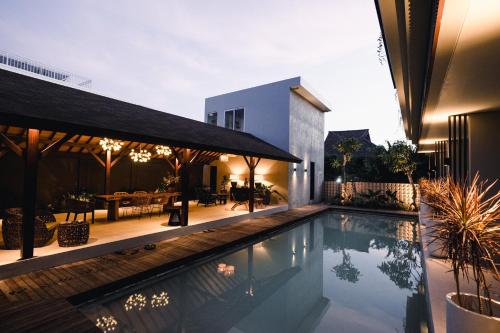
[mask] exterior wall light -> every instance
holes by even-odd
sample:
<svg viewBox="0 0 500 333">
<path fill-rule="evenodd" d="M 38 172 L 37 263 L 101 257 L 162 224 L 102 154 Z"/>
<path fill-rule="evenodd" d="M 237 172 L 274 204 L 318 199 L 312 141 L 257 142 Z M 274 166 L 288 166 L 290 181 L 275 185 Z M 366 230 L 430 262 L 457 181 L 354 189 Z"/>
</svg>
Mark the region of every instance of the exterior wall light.
<svg viewBox="0 0 500 333">
<path fill-rule="evenodd" d="M 304 169 L 304 172 L 307 173 L 307 169 Z"/>
<path fill-rule="evenodd" d="M 336 183 L 340 184 L 342 182 L 342 178 L 340 176 L 336 178 Z"/>
<path fill-rule="evenodd" d="M 221 156 L 220 154 L 219 160 L 222 162 L 228 162 L 229 160 L 229 156 L 226 154 L 222 154 Z"/>
</svg>

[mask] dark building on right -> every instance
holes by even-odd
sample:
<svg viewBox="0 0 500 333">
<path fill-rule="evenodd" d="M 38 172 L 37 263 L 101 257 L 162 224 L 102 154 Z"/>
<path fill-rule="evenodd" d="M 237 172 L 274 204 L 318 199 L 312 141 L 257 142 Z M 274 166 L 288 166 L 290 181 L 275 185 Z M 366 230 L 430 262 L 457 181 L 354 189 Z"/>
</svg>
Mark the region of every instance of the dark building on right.
<svg viewBox="0 0 500 333">
<path fill-rule="evenodd" d="M 467 182 L 478 171 L 482 178 L 491 180 L 498 179 L 500 175 L 500 82 L 500 21 L 498 17 L 500 2 L 466 1 L 448 3 L 442 0 L 423 1 L 411 6 L 405 5 L 403 1 L 374 0 L 393 82 L 396 90 L 407 138 L 418 146 L 418 152 L 429 154 L 429 170 L 437 177 L 449 175 L 458 180 Z"/>
</svg>

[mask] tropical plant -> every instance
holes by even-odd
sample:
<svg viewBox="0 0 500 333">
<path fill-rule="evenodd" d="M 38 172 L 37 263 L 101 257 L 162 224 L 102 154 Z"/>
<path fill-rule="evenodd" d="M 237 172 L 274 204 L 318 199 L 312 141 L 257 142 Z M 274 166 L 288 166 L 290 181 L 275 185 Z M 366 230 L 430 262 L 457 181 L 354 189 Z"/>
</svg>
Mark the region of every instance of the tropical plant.
<svg viewBox="0 0 500 333">
<path fill-rule="evenodd" d="M 492 272 L 497 280 L 499 275 L 493 258 L 500 252 L 500 226 L 497 222 L 500 218 L 500 191 L 493 195 L 488 194 L 496 183 L 496 181 L 487 186 L 487 182 L 479 181 L 479 174 L 476 174 L 469 185 L 460 183 L 448 178 L 446 182 L 449 190 L 447 192 L 439 191 L 433 192 L 431 197 L 428 193 L 424 201 L 438 213 L 436 217 L 438 223 L 434 224 L 431 228 L 431 242 L 437 241 L 441 246 L 451 264 L 456 286 L 458 304 L 467 309 L 483 314 L 493 315 L 492 302 L 489 287 L 485 275 L 486 269 Z M 472 304 L 466 304 L 461 296 L 460 277 L 464 278 L 469 282 L 470 270 L 476 286 L 477 308 Z M 483 305 L 483 297 L 486 301 L 486 310 Z"/>
<path fill-rule="evenodd" d="M 222 190 L 225 191 L 226 191 L 226 187 L 229 181 L 229 176 L 227 175 L 223 175 L 221 182 Z"/>
<path fill-rule="evenodd" d="M 416 149 L 414 145 L 409 144 L 404 141 L 396 141 L 392 144 L 387 141 L 388 148 L 386 156 L 386 162 L 389 166 L 392 172 L 397 173 L 404 173 L 407 177 L 410 184 L 412 188 L 412 203 L 410 208 L 417 209 L 416 203 L 417 191 L 415 184 L 413 180 L 413 174 L 417 167 L 417 163 L 415 162 L 416 156 Z"/>
<path fill-rule="evenodd" d="M 343 179 L 344 184 L 346 181 L 346 166 L 348 162 L 352 160 L 352 155 L 360 149 L 362 145 L 357 139 L 353 138 L 346 138 L 337 143 L 334 148 L 340 153 L 343 155 L 342 165 Z"/>
<path fill-rule="evenodd" d="M 420 190 L 423 197 L 425 197 L 425 202 L 432 202 L 439 201 L 443 197 L 447 195 L 449 191 L 448 179 L 444 178 L 445 179 L 439 179 L 431 180 L 421 179 L 419 182 Z"/>
<path fill-rule="evenodd" d="M 158 186 L 158 191 L 161 192 L 166 192 L 169 188 L 174 186 L 179 182 L 180 178 L 179 176 L 176 176 L 170 173 L 167 173 L 165 177 L 163 177 L 162 181 Z"/>
<path fill-rule="evenodd" d="M 351 261 L 351 257 L 349 253 L 347 253 L 343 247 L 342 252 L 342 263 L 334 266 L 332 270 L 340 280 L 347 281 L 351 283 L 355 283 L 359 281 L 359 278 L 361 274 L 359 270 L 355 267 Z"/>
</svg>

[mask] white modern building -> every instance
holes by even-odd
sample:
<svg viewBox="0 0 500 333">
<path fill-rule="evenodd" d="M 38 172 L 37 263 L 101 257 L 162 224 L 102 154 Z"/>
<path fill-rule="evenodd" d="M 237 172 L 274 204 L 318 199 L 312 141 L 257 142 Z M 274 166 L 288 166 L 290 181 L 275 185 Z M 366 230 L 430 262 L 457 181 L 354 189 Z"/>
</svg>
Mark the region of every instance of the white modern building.
<svg viewBox="0 0 500 333">
<path fill-rule="evenodd" d="M 297 164 L 268 165 L 264 160 L 256 171 L 257 177 L 256 182 L 260 181 L 267 185 L 272 184 L 277 191 L 287 197 L 289 206 L 296 207 L 315 202 L 319 202 L 321 198 L 324 175 L 324 113 L 330 111 L 329 107 L 316 96 L 304 83 L 302 77 L 295 77 L 289 79 L 228 93 L 217 96 L 206 98 L 205 103 L 205 119 L 207 123 L 239 131 L 247 132 L 292 154 L 302 159 L 303 163 Z M 218 168 L 222 168 L 223 172 L 218 172 L 218 185 L 223 174 L 227 173 L 231 178 L 241 182 L 247 177 L 239 172 L 247 169 L 241 161 L 234 161 L 230 158 L 228 162 L 217 162 Z M 208 183 L 210 177 L 206 177 Z"/>
</svg>

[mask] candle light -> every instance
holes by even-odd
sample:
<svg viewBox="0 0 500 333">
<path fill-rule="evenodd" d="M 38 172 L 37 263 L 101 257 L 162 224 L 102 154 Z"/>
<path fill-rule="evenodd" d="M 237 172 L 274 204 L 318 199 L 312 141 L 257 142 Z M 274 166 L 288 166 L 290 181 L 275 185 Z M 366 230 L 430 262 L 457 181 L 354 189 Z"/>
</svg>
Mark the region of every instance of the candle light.
<svg viewBox="0 0 500 333">
<path fill-rule="evenodd" d="M 226 268 L 224 272 L 224 276 L 226 276 L 226 277 L 234 275 L 235 271 L 235 267 L 233 265 L 229 265 L 227 266 L 226 267 Z"/>
<path fill-rule="evenodd" d="M 227 265 L 224 263 L 219 263 L 217 269 L 218 273 L 223 273 L 225 270 Z"/>
</svg>

